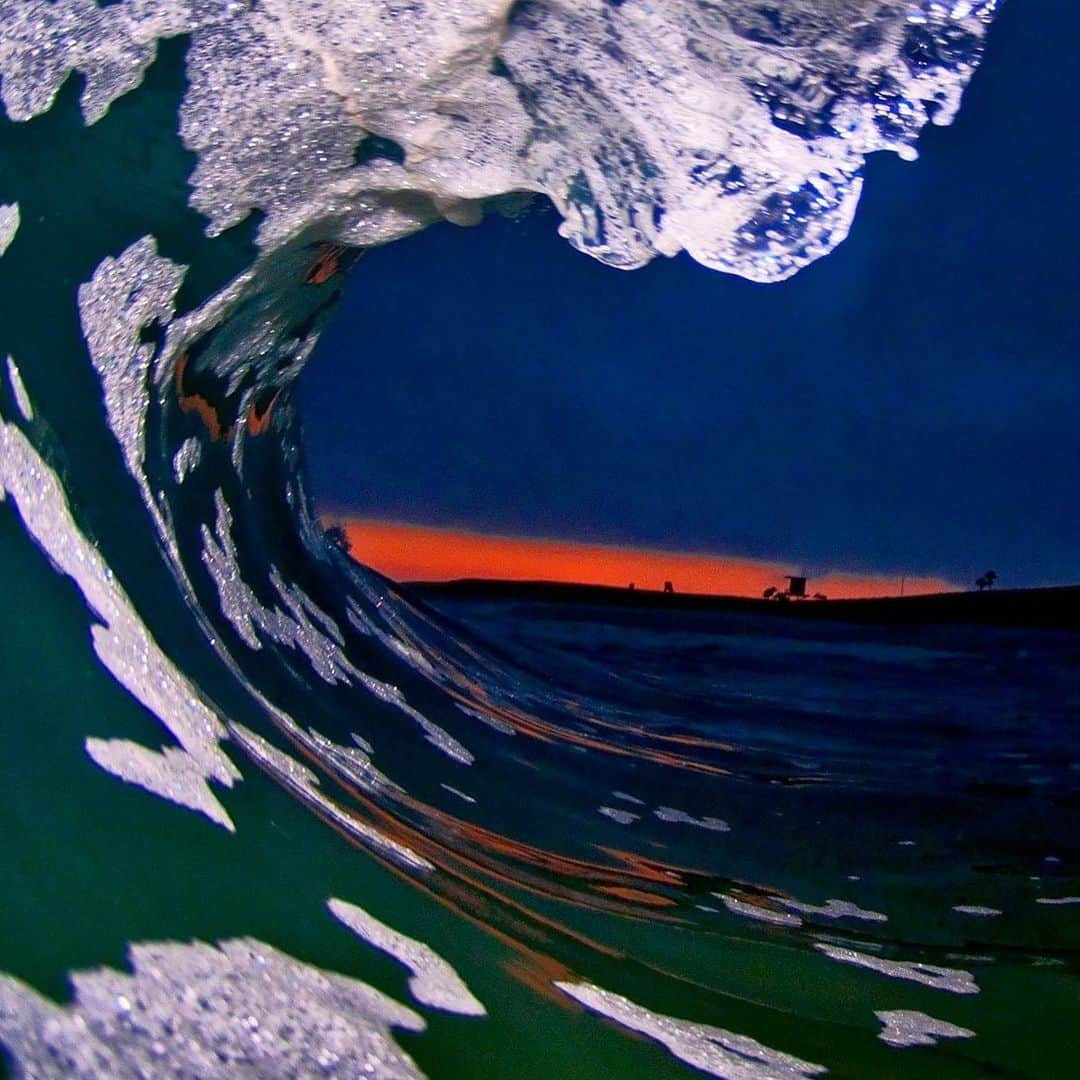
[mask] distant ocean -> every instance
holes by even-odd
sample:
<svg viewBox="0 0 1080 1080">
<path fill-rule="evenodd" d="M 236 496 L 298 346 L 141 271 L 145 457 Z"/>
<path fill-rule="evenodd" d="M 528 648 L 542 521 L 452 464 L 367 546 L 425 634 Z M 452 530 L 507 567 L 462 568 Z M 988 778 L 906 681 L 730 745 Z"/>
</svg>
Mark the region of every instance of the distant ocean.
<svg viewBox="0 0 1080 1080">
<path fill-rule="evenodd" d="M 734 3 L 721 21 L 713 5 L 408 5 L 408 9 L 346 3 L 97 5 L 71 0 L 0 9 L 0 297 L 0 580 L 5 598 L 0 796 L 0 1041 L 12 1076 L 717 1076 L 721 1077 L 1069 1075 L 1080 941 L 1080 640 L 1073 634 L 958 627 L 859 628 L 737 616 L 508 602 L 428 604 L 350 559 L 325 537 L 310 494 L 294 381 L 335 312 L 345 274 L 360 249 L 392 241 L 437 220 L 512 209 L 506 193 L 526 187 L 556 204 L 569 242 L 610 265 L 630 267 L 683 247 L 705 264 L 771 282 L 829 254 L 854 213 L 865 152 L 910 147 L 929 114 L 948 119 L 979 58 L 994 5 L 794 4 L 779 11 Z M 699 146 L 683 108 L 732 71 L 754 68 L 753 80 L 732 79 Z M 723 142 L 733 114 L 754 118 L 742 147 Z"/>
</svg>

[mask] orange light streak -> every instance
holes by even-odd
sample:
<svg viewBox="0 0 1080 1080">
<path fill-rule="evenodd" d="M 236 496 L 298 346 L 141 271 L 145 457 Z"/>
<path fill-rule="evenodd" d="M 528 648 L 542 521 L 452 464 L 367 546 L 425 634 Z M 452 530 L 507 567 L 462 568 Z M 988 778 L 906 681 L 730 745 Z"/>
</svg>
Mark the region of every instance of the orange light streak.
<svg viewBox="0 0 1080 1080">
<path fill-rule="evenodd" d="M 665 581 L 671 581 L 677 593 L 760 597 L 767 586 L 784 587 L 784 574 L 799 573 L 801 568 L 727 556 L 488 534 L 370 519 L 346 519 L 343 524 L 354 558 L 397 581 L 446 581 L 464 578 L 575 583 L 627 587 L 632 581 L 638 589 L 662 589 Z M 901 584 L 897 575 L 852 574 L 832 571 L 810 579 L 810 590 L 835 598 L 897 596 Z M 905 595 L 951 591 L 958 586 L 938 577 L 910 577 L 906 579 Z"/>
</svg>

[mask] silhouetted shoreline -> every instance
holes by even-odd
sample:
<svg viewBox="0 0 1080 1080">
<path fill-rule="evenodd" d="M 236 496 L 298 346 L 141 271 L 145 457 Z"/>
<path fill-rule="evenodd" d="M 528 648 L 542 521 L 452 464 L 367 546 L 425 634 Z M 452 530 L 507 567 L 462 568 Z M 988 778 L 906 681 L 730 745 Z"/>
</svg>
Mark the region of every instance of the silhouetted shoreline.
<svg viewBox="0 0 1080 1080">
<path fill-rule="evenodd" d="M 440 598 L 457 601 L 520 601 L 757 614 L 796 619 L 827 620 L 872 624 L 966 624 L 1080 630 L 1080 586 L 941 593 L 903 597 L 821 600 L 785 601 L 718 595 L 667 593 L 657 590 L 554 582 L 462 579 L 448 582 L 412 582 L 407 585 L 423 599 L 436 604 Z"/>
</svg>

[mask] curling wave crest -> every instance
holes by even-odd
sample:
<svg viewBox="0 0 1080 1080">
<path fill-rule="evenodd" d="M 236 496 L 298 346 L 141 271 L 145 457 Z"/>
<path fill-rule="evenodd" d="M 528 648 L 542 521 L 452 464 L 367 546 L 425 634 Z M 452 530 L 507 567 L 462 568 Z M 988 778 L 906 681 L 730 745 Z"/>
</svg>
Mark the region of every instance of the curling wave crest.
<svg viewBox="0 0 1080 1080">
<path fill-rule="evenodd" d="M 684 250 L 707 266 L 763 282 L 781 280 L 834 248 L 847 234 L 858 201 L 865 155 L 883 149 L 914 158 L 917 136 L 927 121 L 948 124 L 979 58 L 997 0 L 925 0 L 900 5 L 873 0 L 806 0 L 774 6 L 740 0 L 621 1 L 487 0 L 408 4 L 325 0 L 123 2 L 100 8 L 91 0 L 6 5 L 0 13 L 0 71 L 8 116 L 23 121 L 47 109 L 71 69 L 85 76 L 82 104 L 87 123 L 102 118 L 112 101 L 138 84 L 159 39 L 188 34 L 187 90 L 180 113 L 180 137 L 198 156 L 191 199 L 217 233 L 257 210 L 267 215 L 259 234 L 264 247 L 314 227 L 323 238 L 359 247 L 389 242 L 440 218 L 475 222 L 489 199 L 517 191 L 547 195 L 564 218 L 560 231 L 575 247 L 615 267 L 630 268 Z"/>
</svg>

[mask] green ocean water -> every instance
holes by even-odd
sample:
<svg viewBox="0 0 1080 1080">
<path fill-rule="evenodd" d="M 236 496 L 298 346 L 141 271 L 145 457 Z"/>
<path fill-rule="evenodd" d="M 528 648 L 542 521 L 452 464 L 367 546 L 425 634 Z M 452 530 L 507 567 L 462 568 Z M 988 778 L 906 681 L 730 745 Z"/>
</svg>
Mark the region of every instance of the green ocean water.
<svg viewBox="0 0 1080 1080">
<path fill-rule="evenodd" d="M 420 881 L 349 843 L 231 746 L 244 780 L 220 795 L 236 833 L 106 774 L 84 751 L 87 736 L 160 744 L 161 726 L 95 659 L 85 601 L 27 536 L 10 501 L 0 509 L 4 755 L 0 756 L 0 969 L 59 1002 L 69 1000 L 68 971 L 124 966 L 131 942 L 256 938 L 303 962 L 361 980 L 407 1003 L 407 973 L 331 919 L 324 905 L 332 895 L 357 903 L 402 933 L 428 943 L 458 971 L 490 1014 L 480 1021 L 421 1008 L 428 1030 L 394 1037 L 428 1076 L 683 1076 L 693 1072 L 658 1043 L 580 1009 L 553 987 L 552 973 L 605 988 L 662 1016 L 721 1027 L 844 1076 L 1069 1076 L 1077 1070 L 1070 1029 L 1077 1012 L 1078 907 L 1036 906 L 1035 898 L 1077 891 L 1076 643 L 1065 634 L 1024 641 L 991 631 L 876 643 L 890 655 L 888 671 L 876 667 L 857 628 L 820 642 L 820 731 L 797 711 L 806 701 L 785 682 L 793 643 L 771 625 L 606 625 L 604 613 L 451 612 L 527 671 L 498 702 L 562 727 L 558 735 L 503 737 L 474 725 L 462 729 L 479 760 L 462 778 L 365 696 L 305 678 L 280 696 L 343 742 L 350 727 L 369 736 L 424 808 L 391 809 L 456 868 Z M 23 223 L 0 265 L 0 355 L 16 359 L 36 414 L 18 425 L 62 482 L 81 530 L 93 540 L 164 651 L 220 714 L 286 746 L 249 690 L 284 686 L 295 654 L 284 648 L 244 659 L 245 684 L 217 651 L 225 620 L 200 622 L 178 584 L 104 414 L 101 385 L 90 364 L 73 296 L 101 262 L 151 233 L 162 254 L 189 267 L 177 305 L 193 311 L 253 259 L 254 218 L 211 241 L 187 201 L 193 160 L 176 135 L 185 42 L 164 43 L 143 84 L 89 128 L 78 114 L 79 77 L 69 79 L 52 110 L 27 123 L 0 122 L 0 202 L 18 201 Z M 799 933 L 725 912 L 716 894 L 766 901 L 775 893 L 820 904 L 837 895 L 889 915 L 887 929 L 808 920 Z M 826 960 L 813 945 L 827 943 L 973 972 L 981 992 L 961 996 Z M 976 1036 L 901 1051 L 882 1045 L 874 1010 L 915 1009 L 973 1030 Z M 594 889 L 598 865 L 623 870 L 616 849 L 678 869 L 658 884 L 630 877 L 625 905 Z M 724 743 L 693 763 L 723 761 L 725 771 L 706 774 L 661 761 L 652 751 L 692 736 Z M 485 655 L 472 637 L 435 619 L 431 656 Z M 465 722 L 412 671 L 398 681 L 448 728 Z M 723 812 L 731 833 L 669 825 L 648 810 L 685 806 L 690 817 Z M 627 789 L 647 807 L 628 831 L 595 813 Z M 941 700 L 957 730 L 914 740 L 927 700 Z M 739 681 L 740 663 L 775 694 L 724 700 L 716 687 Z M 966 902 L 1001 906 L 1001 921 L 960 921 L 950 905 Z M 442 778 L 476 792 L 475 810 L 439 793 Z M 289 551 L 302 572 L 297 542 L 285 534 L 268 538 L 282 566 Z M 499 853 L 474 876 L 459 868 L 487 844 Z M 508 856 L 491 837 L 510 837 L 544 856 Z M 656 676 L 639 682 L 644 656 L 663 654 Z M 542 659 L 529 648 L 531 625 L 546 634 Z M 17 404 L 6 382 L 0 412 L 13 421 Z M 1008 754 L 1024 755 L 1032 773 L 1019 776 Z M 601 623 L 610 637 L 594 642 L 583 627 Z M 320 602 L 330 610 L 334 590 L 322 580 Z M 981 759 L 983 727 L 995 763 Z M 621 672 L 618 692 L 599 672 Z"/>
<path fill-rule="evenodd" d="M 491 1019 L 481 1022 L 428 1014 L 429 1031 L 398 1040 L 431 1076 L 677 1076 L 687 1071 L 657 1046 L 556 1006 L 505 975 L 511 951 L 343 842 L 254 769 L 225 799 L 238 833 L 227 835 L 199 818 L 116 782 L 96 768 L 81 748 L 85 734 L 153 739 L 154 723 L 95 661 L 88 647 L 86 609 L 70 584 L 55 575 L 5 510 L 0 528 L 6 618 L 4 639 L 5 745 L 0 800 L 2 878 L 4 882 L 3 969 L 60 1001 L 68 999 L 67 971 L 105 965 L 123 969 L 129 941 L 256 937 L 317 966 L 360 978 L 405 999 L 405 976 L 396 964 L 358 942 L 324 913 L 329 895 L 355 900 L 405 933 L 435 943 L 490 1009 Z M 872 1023 L 852 1024 L 870 997 L 874 1008 L 922 1006 L 936 1015 L 942 995 L 912 987 L 868 987 L 861 972 L 836 973 L 778 942 L 765 945 L 627 922 L 614 936 L 629 956 L 688 968 L 713 988 L 656 985 L 655 975 L 632 959 L 600 963 L 586 951 L 589 970 L 615 976 L 626 992 L 660 1011 L 733 1027 L 750 1020 L 755 1037 L 816 1061 L 828 1061 L 837 1076 L 1013 1075 L 1067 1076 L 1076 1058 L 1069 1033 L 1076 1006 L 1076 972 L 1054 956 L 1075 942 L 1075 915 L 1068 914 L 1059 931 L 1042 934 L 1046 966 L 1016 963 L 980 970 L 981 996 L 948 1002 L 950 1019 L 979 1026 L 978 1042 L 935 1050 L 931 1065 L 921 1050 L 883 1060 Z"/>
</svg>

